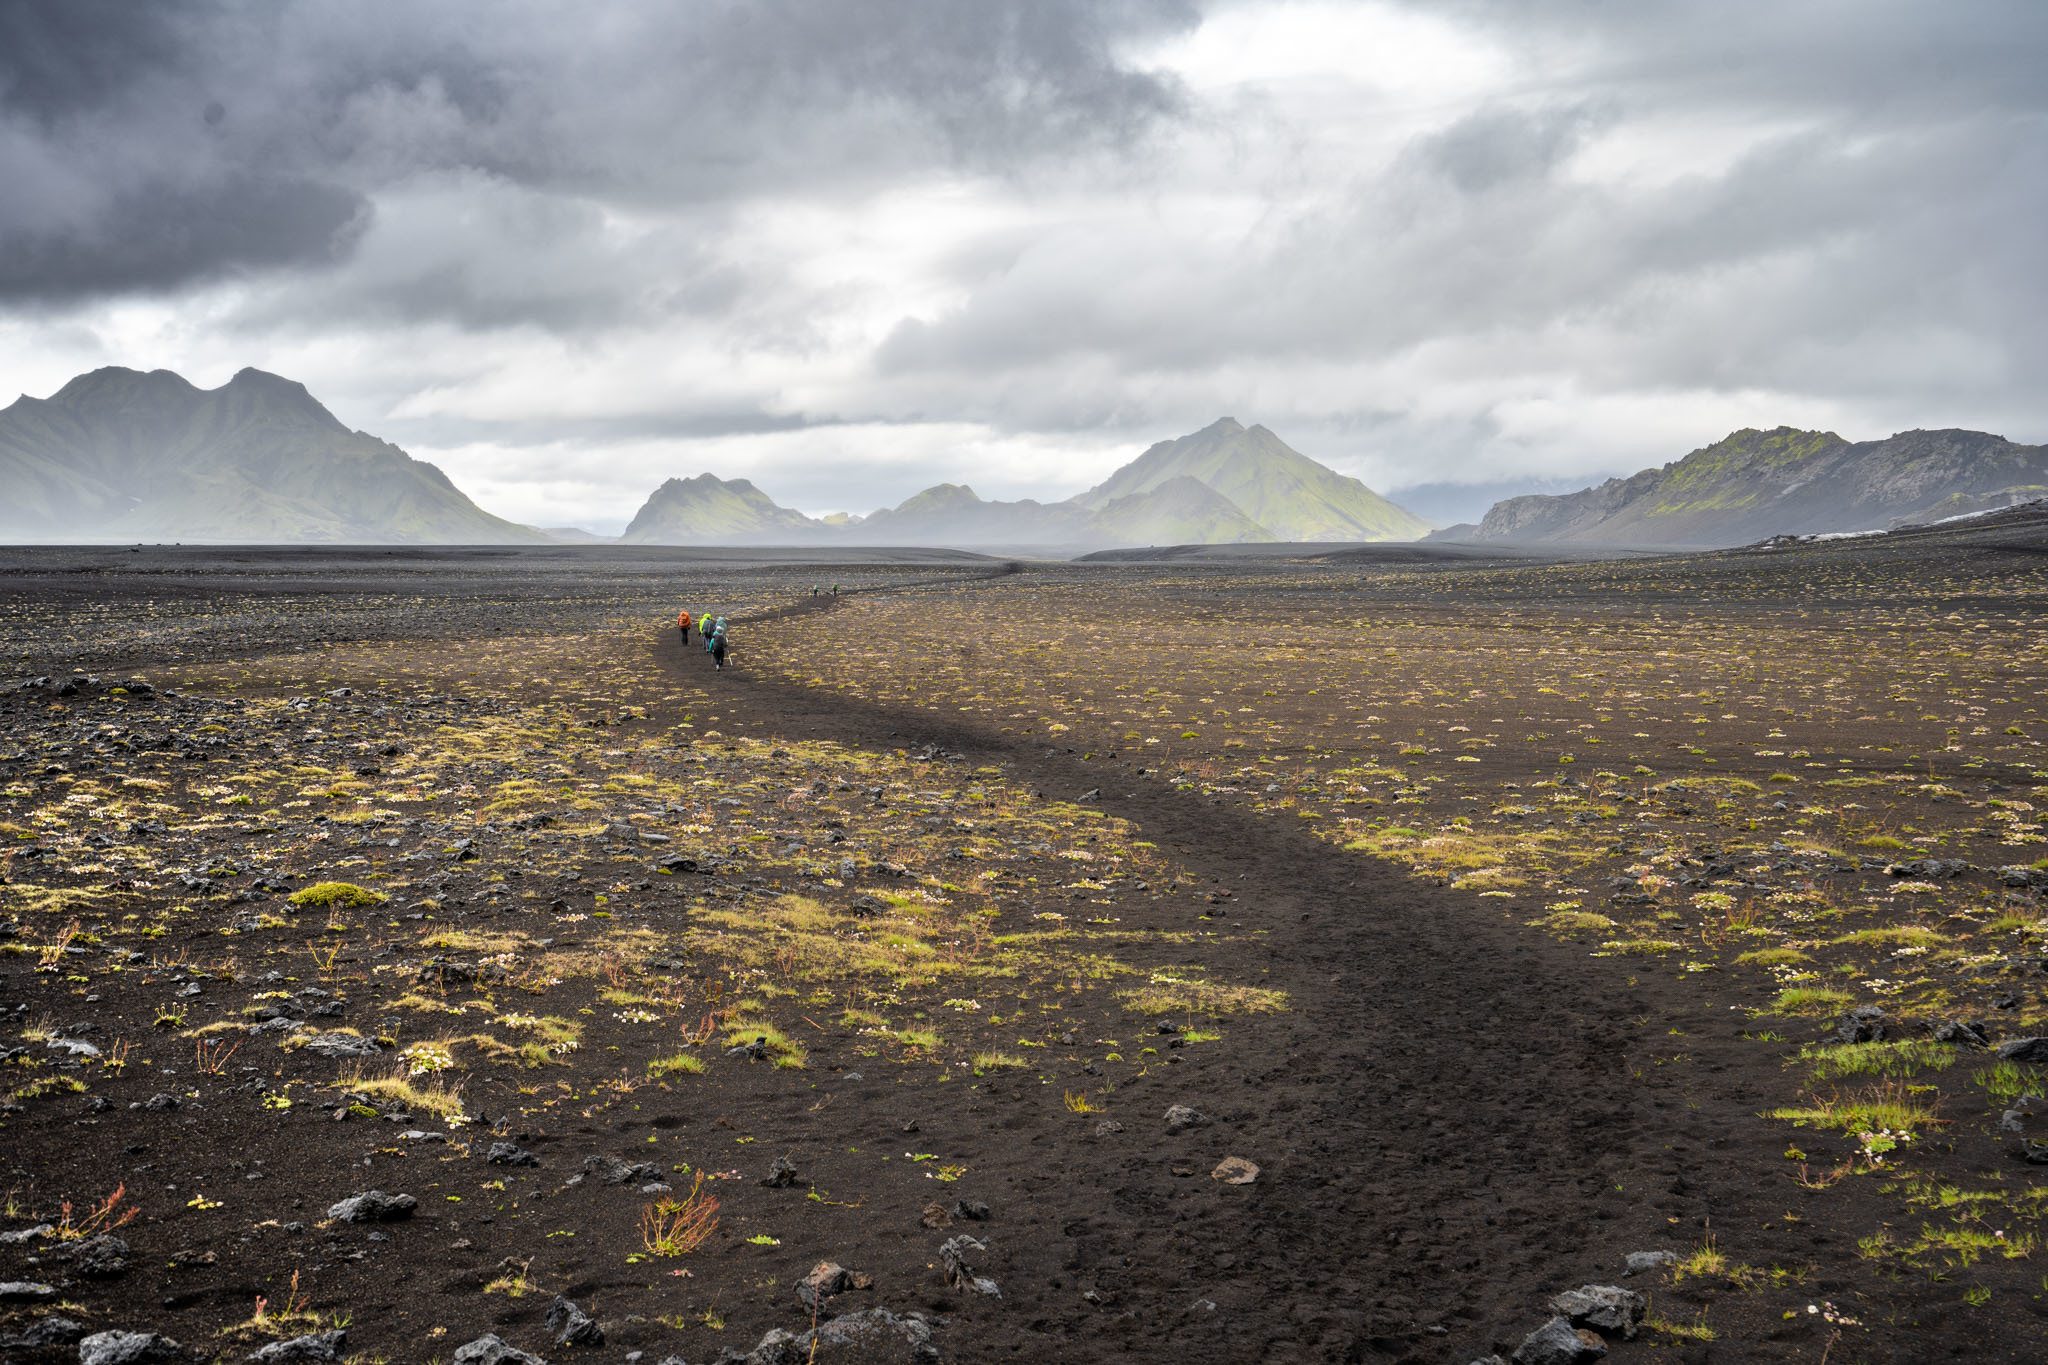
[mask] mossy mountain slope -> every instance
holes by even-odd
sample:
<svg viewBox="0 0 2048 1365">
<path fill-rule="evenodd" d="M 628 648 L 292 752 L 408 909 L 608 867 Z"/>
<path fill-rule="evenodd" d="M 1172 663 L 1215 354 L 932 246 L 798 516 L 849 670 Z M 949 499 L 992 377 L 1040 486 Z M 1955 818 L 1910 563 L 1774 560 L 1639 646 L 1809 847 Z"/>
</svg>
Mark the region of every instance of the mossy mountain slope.
<svg viewBox="0 0 2048 1365">
<path fill-rule="evenodd" d="M 1193 434 L 1157 444 L 1075 501 L 1100 510 L 1115 500 L 1146 492 L 1177 478 L 1192 478 L 1236 506 L 1246 518 L 1271 533 L 1266 539 L 1290 541 L 1352 541 L 1413 540 L 1427 533 L 1429 525 L 1353 478 L 1342 475 L 1293 450 L 1262 424 L 1246 427 L 1228 416 Z"/>
<path fill-rule="evenodd" d="M 23 397 L 0 413 L 0 538 L 19 541 L 175 540 L 209 542 L 538 543 L 542 533 L 483 512 L 436 467 L 366 433 L 348 430 L 299 383 L 247 368 L 219 389 L 201 390 L 175 373 L 107 367 L 75 378 L 48 399 Z"/>
<path fill-rule="evenodd" d="M 653 492 L 623 533 L 623 542 L 650 544 L 704 544 L 811 538 L 824 529 L 822 524 L 797 511 L 779 506 L 748 479 L 723 480 L 707 472 L 688 479 L 670 478 Z"/>
<path fill-rule="evenodd" d="M 2048 481 L 2048 446 L 2021 445 L 1988 433 L 1955 429 L 1907 431 L 1879 441 L 1851 442 L 1834 433 L 1781 427 L 1768 431 L 1742 429 L 1675 462 L 1566 495 L 1530 495 L 1496 503 L 1475 528 L 1457 528 L 1457 539 L 1673 547 L 1728 547 L 1783 534 L 1811 534 L 1875 529 L 2028 500 Z"/>
<path fill-rule="evenodd" d="M 1177 475 L 1141 492 L 1113 499 L 1096 512 L 1092 525 L 1100 538 L 1125 546 L 1259 543 L 1283 538 L 1254 520 L 1230 500 L 1190 475 Z"/>
<path fill-rule="evenodd" d="M 1353 480 L 1294 452 L 1264 427 L 1245 428 L 1227 417 L 1190 436 L 1157 444 L 1095 489 L 1063 502 L 985 500 L 963 483 L 941 483 L 863 518 L 811 518 L 777 505 L 744 480 L 727 483 L 708 475 L 662 485 L 636 518 L 625 539 L 654 543 L 740 543 L 772 536 L 853 544 L 1071 548 L 1290 541 L 1410 540 L 1425 534 L 1429 525 Z"/>
</svg>

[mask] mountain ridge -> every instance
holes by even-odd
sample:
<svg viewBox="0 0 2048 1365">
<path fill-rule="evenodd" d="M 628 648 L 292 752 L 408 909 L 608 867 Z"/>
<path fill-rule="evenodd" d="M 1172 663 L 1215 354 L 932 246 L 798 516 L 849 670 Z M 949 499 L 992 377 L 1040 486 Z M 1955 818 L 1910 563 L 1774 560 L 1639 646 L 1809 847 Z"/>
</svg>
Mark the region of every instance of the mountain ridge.
<svg viewBox="0 0 2048 1365">
<path fill-rule="evenodd" d="M 939 483 L 860 518 L 812 519 L 762 499 L 781 516 L 765 524 L 761 509 L 721 519 L 714 506 L 734 484 L 667 481 L 637 514 L 624 539 L 640 543 L 726 543 L 766 532 L 790 534 L 802 543 L 996 545 L 1074 548 L 1150 544 L 1414 539 L 1430 527 L 1365 486 L 1294 451 L 1263 425 L 1247 428 L 1227 416 L 1188 436 L 1156 443 L 1095 487 L 1059 502 L 985 500 L 966 483 Z M 677 505 L 687 493 L 697 504 Z"/>
<path fill-rule="evenodd" d="M 1529 495 L 1497 501 L 1479 523 L 1446 528 L 1431 539 L 1523 543 L 1564 543 L 1626 547 L 1727 548 L 1774 536 L 1869 530 L 1964 510 L 2026 500 L 2048 482 L 2048 446 L 2025 446 L 1993 434 L 1956 428 L 1914 429 L 1876 440 L 1852 443 L 1836 433 L 1781 426 L 1768 430 L 1746 427 L 1672 462 L 1562 495 Z"/>
<path fill-rule="evenodd" d="M 482 511 L 439 468 L 365 432 L 351 431 L 296 381 L 247 367 L 217 389 L 200 389 L 172 371 L 108 366 L 73 378 L 46 400 L 23 395 L 0 412 L 0 483 L 10 494 L 0 512 L 0 537 L 46 541 L 60 527 L 82 539 L 265 543 L 294 541 L 374 543 L 544 543 L 544 534 Z"/>
</svg>

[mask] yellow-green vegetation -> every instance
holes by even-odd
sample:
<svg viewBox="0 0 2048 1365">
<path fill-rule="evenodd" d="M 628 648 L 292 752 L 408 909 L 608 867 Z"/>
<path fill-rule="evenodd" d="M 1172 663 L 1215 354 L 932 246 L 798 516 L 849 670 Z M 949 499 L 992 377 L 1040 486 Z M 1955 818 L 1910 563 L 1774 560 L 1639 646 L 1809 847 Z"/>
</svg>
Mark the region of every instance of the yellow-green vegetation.
<svg viewBox="0 0 2048 1365">
<path fill-rule="evenodd" d="M 1814 1097 L 1809 1105 L 1777 1107 L 1767 1112 L 1770 1118 L 1804 1126 L 1833 1129 L 1852 1134 L 1883 1132 L 1908 1135 L 1918 1134 L 1939 1121 L 1927 1100 L 1910 1085 L 1894 1081 L 1850 1092 Z"/>
<path fill-rule="evenodd" d="M 328 910 L 350 908 L 365 908 L 383 904 L 389 898 L 383 894 L 352 883 L 336 881 L 325 881 L 306 887 L 292 894 L 288 899 L 295 906 Z"/>
</svg>

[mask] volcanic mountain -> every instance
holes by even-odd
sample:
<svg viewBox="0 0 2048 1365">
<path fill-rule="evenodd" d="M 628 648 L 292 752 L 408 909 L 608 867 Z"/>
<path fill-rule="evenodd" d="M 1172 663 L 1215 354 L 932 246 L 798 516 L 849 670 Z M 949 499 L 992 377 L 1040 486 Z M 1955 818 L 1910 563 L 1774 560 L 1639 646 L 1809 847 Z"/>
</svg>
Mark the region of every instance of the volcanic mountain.
<svg viewBox="0 0 2048 1365">
<path fill-rule="evenodd" d="M 663 484 L 636 518 L 625 538 L 658 543 L 736 543 L 765 540 L 908 545 L 1092 547 L 1161 544 L 1414 539 L 1429 526 L 1354 480 L 1294 452 L 1263 426 L 1247 428 L 1226 417 L 1187 438 L 1158 443 L 1095 488 L 1062 502 L 986 501 L 965 484 L 942 483 L 863 518 L 815 520 L 778 506 L 745 481 L 724 482 L 709 476 Z M 691 515 L 657 513 L 657 503 L 679 501 L 687 490 Z M 739 488 L 747 495 L 738 505 L 724 495 Z"/>
<path fill-rule="evenodd" d="M 1097 511 L 1118 499 L 1152 491 L 1173 480 L 1187 477 L 1208 487 L 1268 534 L 1259 539 L 1282 541 L 1374 541 L 1419 539 L 1430 526 L 1357 481 L 1296 452 L 1262 424 L 1246 428 L 1228 416 L 1194 434 L 1156 444 L 1075 501 Z"/>
<path fill-rule="evenodd" d="M 350 431 L 296 382 L 248 368 L 218 389 L 200 390 L 175 373 L 108 367 L 74 378 L 49 399 L 21 398 L 0 414 L 0 539 L 27 541 L 175 540 L 208 542 L 539 543 L 546 536 L 480 510 L 438 468 L 364 432 Z"/>
<path fill-rule="evenodd" d="M 1770 431 L 1744 429 L 1664 466 L 1565 495 L 1529 495 L 1497 502 L 1479 524 L 1447 528 L 1436 536 L 1464 541 L 1546 542 L 1655 547 L 1728 547 L 1777 536 L 1869 530 L 1982 510 L 2048 496 L 2048 446 L 2024 446 L 1991 434 L 1957 429 L 1907 431 L 1879 441 L 1850 442 L 1835 433 L 1780 427 Z"/>
<path fill-rule="evenodd" d="M 724 480 L 707 472 L 688 479 L 669 478 L 652 493 L 620 537 L 624 543 L 657 544 L 695 544 L 807 540 L 824 529 L 821 523 L 796 511 L 781 507 L 747 479 Z"/>
</svg>

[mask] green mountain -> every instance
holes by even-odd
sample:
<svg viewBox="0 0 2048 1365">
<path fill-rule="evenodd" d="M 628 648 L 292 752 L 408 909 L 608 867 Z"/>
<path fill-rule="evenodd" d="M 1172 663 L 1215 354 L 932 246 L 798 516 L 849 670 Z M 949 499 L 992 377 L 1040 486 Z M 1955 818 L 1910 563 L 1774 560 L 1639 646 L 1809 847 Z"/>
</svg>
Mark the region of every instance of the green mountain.
<svg viewBox="0 0 2048 1365">
<path fill-rule="evenodd" d="M 76 378 L 47 400 L 23 397 L 0 413 L 0 539 L 23 541 L 113 541 L 445 543 L 540 543 L 543 533 L 484 513 L 435 467 L 367 434 L 348 430 L 298 383 L 248 368 L 219 389 L 202 391 L 170 371 L 139 372 L 111 366 Z"/>
<path fill-rule="evenodd" d="M 1095 548 L 1117 546 L 1303 541 L 1415 539 L 1429 526 L 1353 480 L 1296 453 L 1263 427 L 1244 428 L 1228 417 L 1198 433 L 1154 446 L 1090 492 L 1059 502 L 985 500 L 964 483 L 941 483 L 864 517 L 811 518 L 779 506 L 746 480 L 724 481 L 707 474 L 666 483 L 649 499 L 623 537 L 627 542 L 692 543 L 792 540 L 864 545 Z"/>
<path fill-rule="evenodd" d="M 1038 545 L 1059 546 L 1093 543 L 1088 531 L 1091 518 L 1085 510 L 1062 504 L 1045 504 L 1032 500 L 990 501 L 980 498 L 970 486 L 947 483 L 928 488 L 894 508 L 877 510 L 841 533 L 861 543 L 899 545 Z"/>
<path fill-rule="evenodd" d="M 1150 491 L 1177 477 L 1193 478 L 1224 498 L 1277 541 L 1354 541 L 1413 540 L 1429 532 L 1429 525 L 1358 482 L 1296 452 L 1263 425 L 1246 428 L 1229 416 L 1192 435 L 1158 443 L 1075 501 L 1097 511 L 1120 498 Z"/>
<path fill-rule="evenodd" d="M 657 544 L 722 544 L 787 542 L 812 539 L 823 529 L 822 524 L 794 510 L 781 507 L 747 479 L 723 480 L 706 472 L 690 479 L 668 479 L 651 494 L 620 537 L 624 543 Z"/>
<path fill-rule="evenodd" d="M 1546 542 L 1658 547 L 1723 547 L 1746 544 L 1781 534 L 1810 534 L 1877 529 L 2030 500 L 2048 480 L 2048 446 L 2023 446 L 1991 434 L 1957 429 L 1904 432 L 1880 441 L 1850 442 L 1834 433 L 1780 427 L 1770 431 L 1744 429 L 1669 464 L 1566 495 L 1518 497 L 1497 503 L 1476 527 L 1450 528 L 1445 538 L 1482 541 Z"/>
<path fill-rule="evenodd" d="M 1282 538 L 1248 516 L 1234 503 L 1192 476 L 1176 475 L 1144 491 L 1113 499 L 1101 507 L 1092 520 L 1093 539 L 1120 546 L 1144 546 L 1273 542 Z"/>
</svg>

